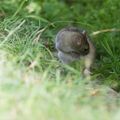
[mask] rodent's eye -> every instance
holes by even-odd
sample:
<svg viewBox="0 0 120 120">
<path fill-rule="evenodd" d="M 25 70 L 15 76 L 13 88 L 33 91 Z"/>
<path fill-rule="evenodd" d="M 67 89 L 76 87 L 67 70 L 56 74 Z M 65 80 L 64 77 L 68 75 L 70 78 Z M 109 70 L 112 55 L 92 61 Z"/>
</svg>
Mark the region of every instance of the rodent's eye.
<svg viewBox="0 0 120 120">
<path fill-rule="evenodd" d="M 88 48 L 85 48 L 84 51 L 88 51 Z"/>
</svg>

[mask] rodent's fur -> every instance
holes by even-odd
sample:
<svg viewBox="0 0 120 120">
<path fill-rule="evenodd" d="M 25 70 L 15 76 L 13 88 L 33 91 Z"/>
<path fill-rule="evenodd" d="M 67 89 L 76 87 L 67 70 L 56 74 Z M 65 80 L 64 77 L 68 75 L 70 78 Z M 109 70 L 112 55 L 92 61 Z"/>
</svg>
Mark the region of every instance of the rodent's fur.
<svg viewBox="0 0 120 120">
<path fill-rule="evenodd" d="M 84 60 L 84 65 L 85 67 L 83 72 L 85 76 L 90 76 L 90 69 L 94 61 L 95 57 L 95 48 L 92 42 L 87 35 L 85 31 L 86 30 L 80 30 L 79 28 L 73 27 L 68 27 L 66 28 L 62 28 L 64 29 L 60 30 L 56 36 L 55 41 L 55 46 L 58 52 L 58 57 L 64 64 L 68 64 L 72 62 L 81 58 L 85 59 Z"/>
</svg>

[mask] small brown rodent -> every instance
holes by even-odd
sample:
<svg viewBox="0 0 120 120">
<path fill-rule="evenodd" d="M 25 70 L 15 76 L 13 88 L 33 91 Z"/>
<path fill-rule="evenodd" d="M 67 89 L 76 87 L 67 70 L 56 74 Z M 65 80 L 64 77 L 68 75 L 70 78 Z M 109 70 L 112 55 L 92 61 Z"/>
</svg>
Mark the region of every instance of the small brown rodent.
<svg viewBox="0 0 120 120">
<path fill-rule="evenodd" d="M 91 66 L 93 63 L 95 56 L 95 48 L 93 44 L 87 35 L 85 30 L 80 30 L 79 28 L 73 27 L 66 27 L 59 31 L 57 35 L 56 34 L 55 42 L 55 46 L 58 52 L 58 57 L 62 63 L 63 62 L 64 64 L 68 64 L 76 60 L 80 60 L 78 59 L 83 58 L 84 60 L 84 65 L 85 67 L 83 72 L 85 76 L 90 76 L 90 70 Z"/>
</svg>

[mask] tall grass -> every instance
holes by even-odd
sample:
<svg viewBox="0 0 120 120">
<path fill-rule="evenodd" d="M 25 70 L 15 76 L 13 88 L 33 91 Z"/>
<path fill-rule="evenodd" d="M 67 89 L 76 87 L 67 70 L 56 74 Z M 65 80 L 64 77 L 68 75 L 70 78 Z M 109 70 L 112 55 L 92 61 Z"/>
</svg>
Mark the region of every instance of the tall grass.
<svg viewBox="0 0 120 120">
<path fill-rule="evenodd" d="M 109 87 L 111 87 L 119 91 L 120 81 L 119 83 L 120 75 L 120 69 L 119 40 L 120 34 L 118 31 L 102 33 L 95 36 L 90 36 L 96 46 L 97 56 L 92 72 L 94 72 L 92 76 L 93 80 L 87 85 L 87 81 L 82 78 L 80 70 L 80 63 L 78 62 L 70 66 L 66 66 L 60 63 L 53 53 L 55 49 L 54 46 L 54 37 L 60 28 L 70 25 L 81 27 L 87 30 L 88 34 L 90 34 L 97 30 L 114 28 L 119 29 L 120 22 L 119 13 L 119 9 L 120 5 L 119 0 L 108 0 L 99 2 L 99 1 L 92 0 L 85 1 L 83 0 L 74 2 L 71 6 L 61 1 L 54 0 L 46 1 L 39 0 L 34 1 L 8 0 L 4 0 L 0 2 L 0 120 L 7 120 L 32 119 L 41 120 L 83 120 L 92 120 L 96 119 L 101 120 L 119 120 L 120 111 L 119 92 L 118 94 Z M 102 85 L 90 84 L 97 80 Z"/>
</svg>

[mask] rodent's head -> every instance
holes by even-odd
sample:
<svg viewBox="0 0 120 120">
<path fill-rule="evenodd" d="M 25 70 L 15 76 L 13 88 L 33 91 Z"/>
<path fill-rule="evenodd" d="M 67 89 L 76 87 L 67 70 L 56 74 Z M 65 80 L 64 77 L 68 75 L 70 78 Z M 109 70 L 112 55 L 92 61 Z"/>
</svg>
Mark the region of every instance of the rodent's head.
<svg viewBox="0 0 120 120">
<path fill-rule="evenodd" d="M 86 31 L 81 31 L 83 32 L 78 31 L 80 32 L 75 32 L 71 37 L 72 42 L 71 46 L 73 49 L 73 51 L 71 52 L 78 54 L 83 55 L 83 56 L 88 54 L 89 52 L 89 44 L 87 40 L 87 38 Z"/>
<path fill-rule="evenodd" d="M 65 28 L 60 31 L 57 36 L 56 43 L 56 48 L 59 50 L 72 56 L 75 57 L 75 56 L 78 57 L 82 55 L 83 56 L 88 54 L 89 52 L 89 44 L 87 40 L 87 37 L 86 32 L 79 29 L 75 27 L 67 27 L 69 28 Z"/>
</svg>

